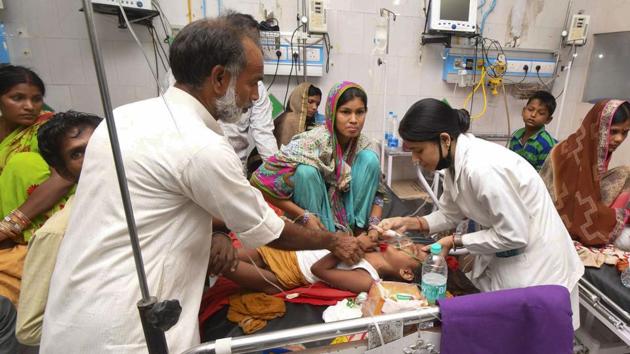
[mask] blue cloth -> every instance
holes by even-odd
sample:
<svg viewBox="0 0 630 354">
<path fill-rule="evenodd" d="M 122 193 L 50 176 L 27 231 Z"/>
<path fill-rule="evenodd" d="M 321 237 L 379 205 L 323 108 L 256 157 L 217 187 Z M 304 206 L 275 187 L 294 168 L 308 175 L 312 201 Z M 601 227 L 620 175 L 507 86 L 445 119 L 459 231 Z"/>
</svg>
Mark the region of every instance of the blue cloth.
<svg viewBox="0 0 630 354">
<path fill-rule="evenodd" d="M 525 288 L 505 290 L 464 296 L 439 301 L 442 323 L 441 354 L 465 353 L 472 354 L 503 353 L 518 354 L 555 353 L 553 354 L 573 353 L 573 338 L 572 315 L 569 292 L 566 288 L 556 285 L 546 285 Z"/>
<path fill-rule="evenodd" d="M 367 149 L 359 152 L 356 157 L 352 166 L 351 175 L 350 189 L 342 195 L 349 224 L 344 226 L 363 228 L 367 227 L 369 217 L 380 180 L 380 165 L 378 157 L 375 152 Z M 320 172 L 314 167 L 307 165 L 299 165 L 292 179 L 294 186 L 293 202 L 312 213 L 316 214 L 327 229 L 332 232 L 336 230 L 334 218 L 328 193 L 328 188 Z"/>
</svg>

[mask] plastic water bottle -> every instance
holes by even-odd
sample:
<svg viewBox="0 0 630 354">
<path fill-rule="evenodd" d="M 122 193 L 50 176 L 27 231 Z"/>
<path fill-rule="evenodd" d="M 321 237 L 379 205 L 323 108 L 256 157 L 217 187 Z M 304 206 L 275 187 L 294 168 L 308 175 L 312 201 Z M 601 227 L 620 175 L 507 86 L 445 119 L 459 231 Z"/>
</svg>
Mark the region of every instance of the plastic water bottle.
<svg viewBox="0 0 630 354">
<path fill-rule="evenodd" d="M 384 143 L 387 148 L 389 146 L 389 142 L 393 134 L 391 120 L 392 122 L 393 112 L 388 112 L 387 116 L 385 118 L 385 122 Z"/>
<path fill-rule="evenodd" d="M 390 132 L 389 138 L 387 141 L 387 145 L 390 150 L 398 150 L 399 146 L 398 131 L 398 120 L 397 116 L 394 112 L 390 112 L 389 115 L 390 116 L 388 124 L 391 127 L 388 129 Z"/>
<path fill-rule="evenodd" d="M 431 244 L 431 254 L 427 257 L 422 266 L 422 276 L 421 289 L 429 304 L 435 304 L 436 300 L 444 298 L 446 294 L 446 287 L 448 270 L 445 258 L 441 256 L 442 246 L 438 243 Z"/>
<path fill-rule="evenodd" d="M 624 287 L 629 288 L 630 288 L 630 267 L 628 267 L 622 272 L 620 278 L 622 283 Z"/>
</svg>

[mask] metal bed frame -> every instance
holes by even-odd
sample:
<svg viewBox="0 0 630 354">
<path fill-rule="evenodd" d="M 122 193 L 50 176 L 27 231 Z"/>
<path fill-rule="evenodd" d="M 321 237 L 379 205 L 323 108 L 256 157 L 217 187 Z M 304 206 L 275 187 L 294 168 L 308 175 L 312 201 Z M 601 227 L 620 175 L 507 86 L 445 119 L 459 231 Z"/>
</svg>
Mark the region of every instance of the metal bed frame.
<svg viewBox="0 0 630 354">
<path fill-rule="evenodd" d="M 430 307 L 411 311 L 355 319 L 300 327 L 267 333 L 221 339 L 213 342 L 204 343 L 188 350 L 184 354 L 194 354 L 205 353 L 210 354 L 259 352 L 265 349 L 269 349 L 297 343 L 305 343 L 328 339 L 365 332 L 377 324 L 381 326 L 389 323 L 402 322 L 403 326 L 425 322 L 439 318 L 439 307 Z"/>
<path fill-rule="evenodd" d="M 580 327 L 576 332 L 576 336 L 583 344 L 587 346 L 592 354 L 597 354 L 630 353 L 630 314 L 624 310 L 601 291 L 585 279 L 581 278 L 578 284 L 579 288 L 579 298 L 580 304 L 586 311 L 583 322 Z M 589 333 L 594 329 L 595 323 L 595 319 L 599 320 L 602 324 L 612 332 L 620 341 L 605 344 L 596 339 Z"/>
</svg>

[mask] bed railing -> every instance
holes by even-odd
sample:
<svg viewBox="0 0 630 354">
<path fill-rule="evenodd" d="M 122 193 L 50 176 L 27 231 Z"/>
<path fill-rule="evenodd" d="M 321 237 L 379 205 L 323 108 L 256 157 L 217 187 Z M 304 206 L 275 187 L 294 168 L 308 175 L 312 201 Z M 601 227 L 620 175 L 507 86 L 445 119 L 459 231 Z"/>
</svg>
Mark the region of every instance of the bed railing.
<svg viewBox="0 0 630 354">
<path fill-rule="evenodd" d="M 623 309 L 589 282 L 581 278 L 578 284 L 580 292 L 580 296 L 612 323 L 618 330 L 626 326 L 630 325 L 630 314 Z"/>
<path fill-rule="evenodd" d="M 187 350 L 184 354 L 211 353 L 238 353 L 259 352 L 263 350 L 298 343 L 305 343 L 334 338 L 339 336 L 350 335 L 367 331 L 372 326 L 376 324 L 381 325 L 391 322 L 402 321 L 404 325 L 415 324 L 429 321 L 435 319 L 439 319 L 439 307 L 429 307 L 416 310 L 370 317 L 299 327 L 291 329 L 238 337 L 221 339 L 214 342 L 208 342 Z"/>
</svg>

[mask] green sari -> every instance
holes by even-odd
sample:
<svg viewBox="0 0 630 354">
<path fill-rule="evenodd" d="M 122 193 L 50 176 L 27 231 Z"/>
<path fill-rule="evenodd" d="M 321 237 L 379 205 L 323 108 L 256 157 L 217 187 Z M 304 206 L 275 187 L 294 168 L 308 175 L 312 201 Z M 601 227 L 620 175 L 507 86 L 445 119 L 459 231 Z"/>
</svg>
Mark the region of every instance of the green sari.
<svg viewBox="0 0 630 354">
<path fill-rule="evenodd" d="M 11 133 L 0 142 L 0 217 L 7 215 L 26 201 L 35 188 L 50 176 L 50 168 L 39 153 L 37 138 L 38 129 L 52 116 L 53 112 L 43 112 L 33 125 L 17 129 Z M 23 233 L 24 239 L 28 242 L 34 231 L 42 225 L 48 217 L 63 207 L 67 198 L 63 198 L 54 208 L 32 220 L 31 224 Z"/>
</svg>

